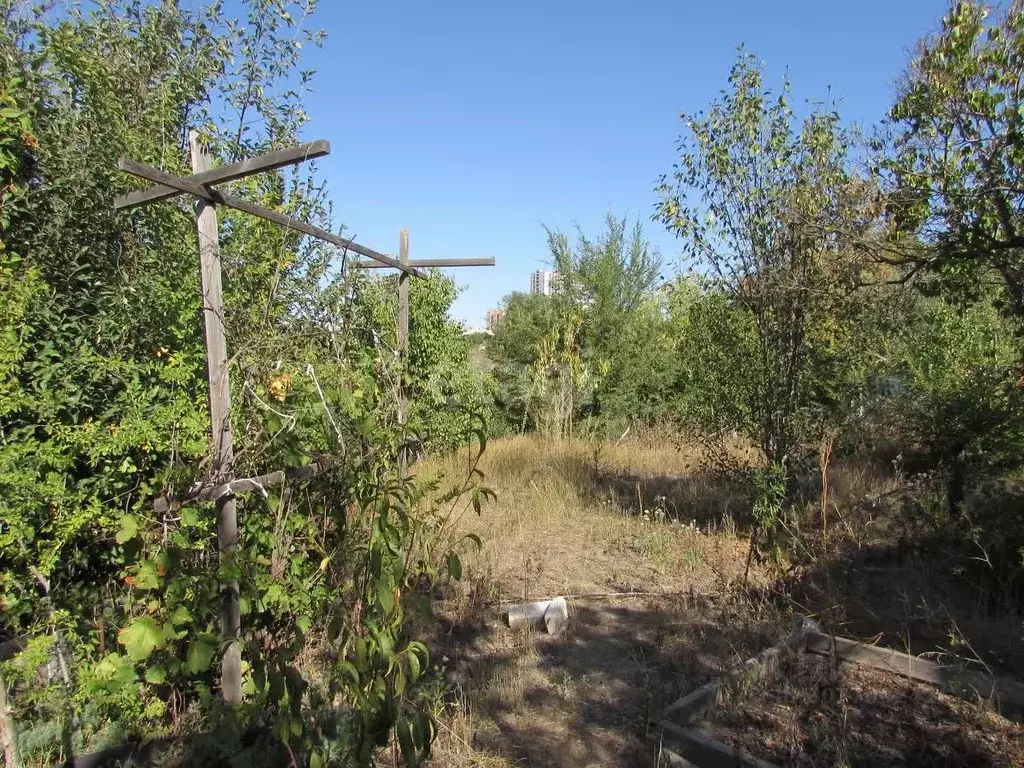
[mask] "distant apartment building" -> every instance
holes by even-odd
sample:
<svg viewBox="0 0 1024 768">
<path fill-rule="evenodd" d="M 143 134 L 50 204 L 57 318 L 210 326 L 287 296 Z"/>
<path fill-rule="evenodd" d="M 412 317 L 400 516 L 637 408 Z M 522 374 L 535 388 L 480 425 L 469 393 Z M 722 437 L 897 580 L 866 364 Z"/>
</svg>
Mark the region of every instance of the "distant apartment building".
<svg viewBox="0 0 1024 768">
<path fill-rule="evenodd" d="M 558 272 L 546 270 L 538 270 L 530 275 L 530 294 L 551 295 L 558 288 L 560 277 Z"/>
<path fill-rule="evenodd" d="M 493 333 L 496 329 L 496 327 L 504 315 L 504 310 L 498 309 L 488 309 L 485 317 L 486 325 L 486 329 Z"/>
</svg>

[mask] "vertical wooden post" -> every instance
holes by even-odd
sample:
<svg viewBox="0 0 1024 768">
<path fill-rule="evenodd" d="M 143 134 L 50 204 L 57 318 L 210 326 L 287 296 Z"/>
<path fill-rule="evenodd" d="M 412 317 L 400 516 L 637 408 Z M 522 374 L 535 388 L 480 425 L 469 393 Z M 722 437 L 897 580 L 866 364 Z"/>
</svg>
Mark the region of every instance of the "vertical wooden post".
<svg viewBox="0 0 1024 768">
<path fill-rule="evenodd" d="M 409 274 L 402 271 L 399 275 L 397 321 L 397 340 L 400 374 L 398 399 L 398 420 L 400 428 L 404 427 L 407 421 L 407 411 L 408 405 L 406 396 L 405 379 L 406 367 L 408 363 L 409 321 Z M 408 229 L 399 229 L 399 260 L 404 266 L 409 264 L 409 242 Z M 399 449 L 398 462 L 398 472 L 400 477 L 406 477 L 408 464 L 408 450 L 404 445 Z"/>
<path fill-rule="evenodd" d="M 11 714 L 11 708 L 8 701 L 8 687 L 4 678 L 0 674 L 0 741 L 3 745 L 3 752 L 7 768 L 22 768 L 17 743 L 17 735 L 13 718 Z"/>
<path fill-rule="evenodd" d="M 214 481 L 227 482 L 233 479 L 233 453 L 227 347 L 224 330 L 221 267 L 216 206 L 201 199 L 196 203 L 196 218 L 199 242 L 211 428 L 211 470 Z M 228 703 L 241 702 L 241 668 L 239 587 L 236 579 L 229 579 L 222 583 L 222 637 L 231 641 L 222 658 L 221 679 L 222 698 Z M 238 535 L 236 504 L 234 495 L 228 494 L 216 500 L 218 545 L 221 565 L 233 568 L 235 564 Z M 201 173 L 211 169 L 211 161 L 199 142 L 197 132 L 192 130 L 189 137 L 193 173 Z"/>
</svg>

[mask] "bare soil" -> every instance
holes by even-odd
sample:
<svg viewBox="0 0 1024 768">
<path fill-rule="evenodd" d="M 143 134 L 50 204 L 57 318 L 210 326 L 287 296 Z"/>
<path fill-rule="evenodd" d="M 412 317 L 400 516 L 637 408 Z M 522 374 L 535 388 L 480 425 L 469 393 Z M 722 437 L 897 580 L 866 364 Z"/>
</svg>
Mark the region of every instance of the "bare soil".
<svg viewBox="0 0 1024 768">
<path fill-rule="evenodd" d="M 983 703 L 965 701 L 922 683 L 860 665 L 841 663 L 835 668 L 833 659 L 813 654 L 789 654 L 776 674 L 757 683 L 748 691 L 735 692 L 710 713 L 704 727 L 714 738 L 781 766 L 1024 766 L 1024 732 L 1021 725 L 999 715 Z"/>
</svg>

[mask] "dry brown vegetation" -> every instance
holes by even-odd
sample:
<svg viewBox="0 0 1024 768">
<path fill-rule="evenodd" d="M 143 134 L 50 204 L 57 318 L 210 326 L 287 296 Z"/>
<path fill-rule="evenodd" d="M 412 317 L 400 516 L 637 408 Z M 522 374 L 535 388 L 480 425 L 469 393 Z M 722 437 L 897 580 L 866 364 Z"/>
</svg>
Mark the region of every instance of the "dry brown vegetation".
<svg viewBox="0 0 1024 768">
<path fill-rule="evenodd" d="M 1024 736 L 1019 725 L 992 711 L 989 707 L 944 693 L 935 687 L 864 666 L 842 664 L 835 668 L 832 658 L 791 653 L 786 656 L 778 674 L 728 698 L 708 717 L 708 730 L 720 740 L 782 766 L 858 765 L 917 766 L 983 765 L 1024 765 Z"/>
<path fill-rule="evenodd" d="M 975 657 L 986 665 L 1021 670 L 1019 618 L 987 608 L 993 587 L 967 577 L 958 553 L 943 545 L 925 551 L 939 524 L 909 506 L 908 498 L 924 499 L 920 480 L 907 479 L 892 462 L 835 461 L 829 471 L 828 536 L 821 535 L 820 473 L 808 472 L 803 505 L 787 516 L 776 558 L 754 559 L 746 588 L 741 588 L 747 556 L 750 498 L 740 478 L 756 454 L 737 444 L 723 450 L 735 472 L 710 472 L 706 453 L 669 435 L 651 434 L 613 444 L 554 441 L 526 435 L 492 441 L 480 465 L 499 498 L 478 517 L 470 510 L 457 521 L 460 531 L 480 534 L 484 550 L 466 556 L 464 578 L 435 603 L 435 660 L 448 685 L 432 766 L 529 766 L 654 765 L 658 762 L 657 714 L 676 698 L 780 639 L 794 616 L 817 615 L 830 630 L 863 638 L 882 634 L 882 642 L 916 653 L 927 651 Z M 501 602 L 569 594 L 571 618 L 566 635 L 550 637 L 541 631 L 513 631 L 504 626 Z M 935 733 L 978 727 L 963 705 Z M 420 472 L 465 470 L 465 456 L 420 466 Z M 743 745 L 756 754 L 756 733 Z"/>
</svg>

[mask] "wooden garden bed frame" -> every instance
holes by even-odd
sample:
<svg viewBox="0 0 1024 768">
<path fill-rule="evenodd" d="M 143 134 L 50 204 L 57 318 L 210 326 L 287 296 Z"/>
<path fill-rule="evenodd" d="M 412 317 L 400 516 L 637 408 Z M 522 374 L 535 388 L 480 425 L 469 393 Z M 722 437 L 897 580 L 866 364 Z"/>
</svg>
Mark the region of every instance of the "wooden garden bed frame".
<svg viewBox="0 0 1024 768">
<path fill-rule="evenodd" d="M 683 696 L 664 710 L 660 724 L 662 735 L 664 764 L 675 766 L 697 766 L 701 768 L 776 768 L 772 764 L 714 739 L 690 723 L 718 705 L 728 685 L 741 681 L 753 682 L 776 672 L 782 653 L 790 649 L 835 657 L 840 661 L 859 664 L 937 686 L 957 696 L 982 698 L 1015 710 L 1024 711 L 1024 682 L 948 665 L 889 649 L 823 633 L 813 620 L 799 619 L 784 639 L 719 677 Z"/>
</svg>

